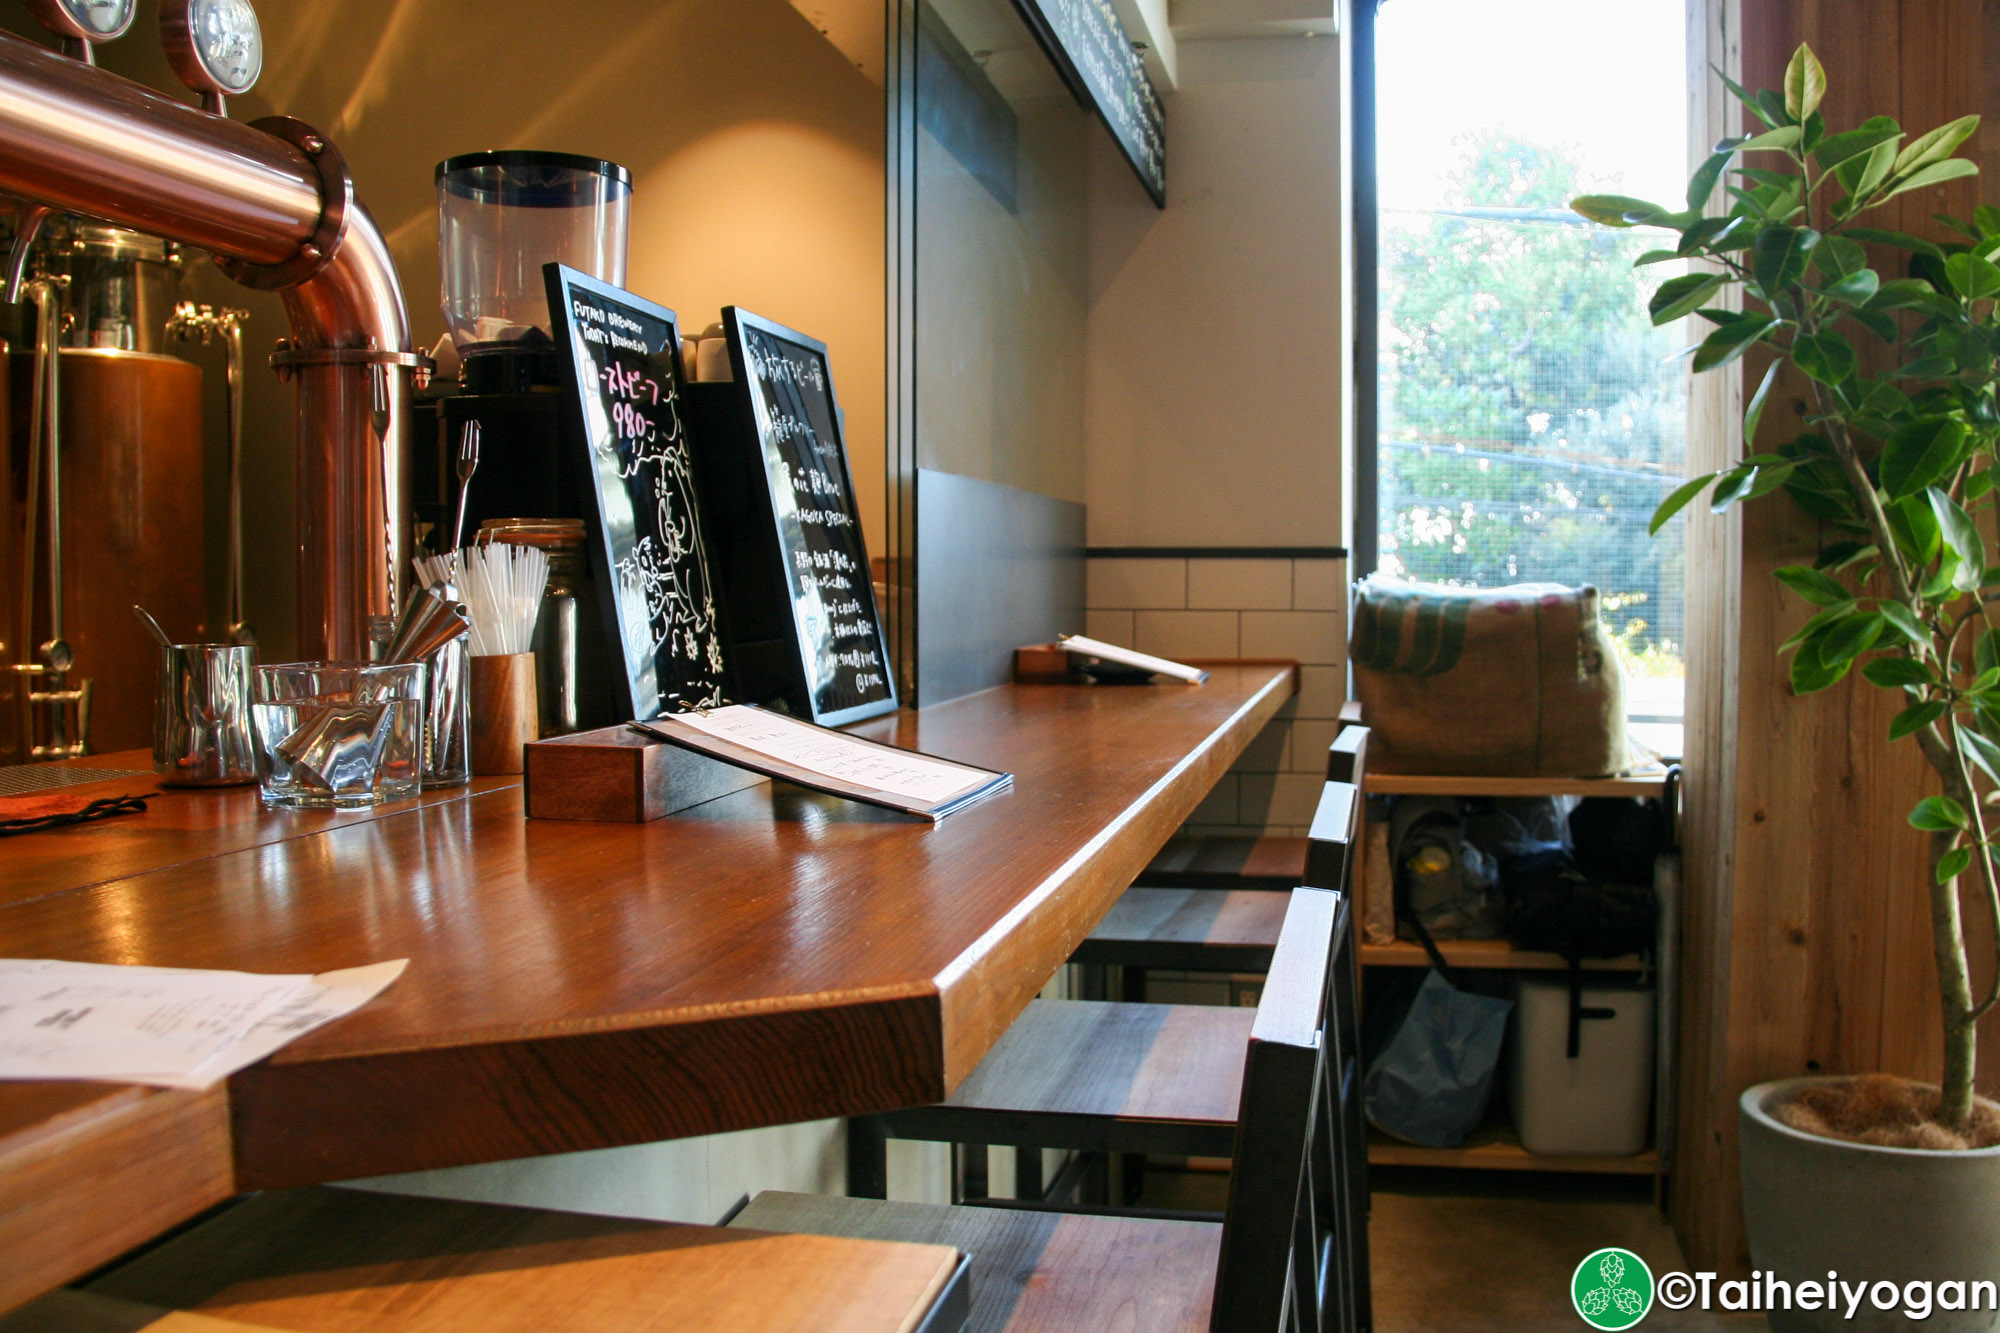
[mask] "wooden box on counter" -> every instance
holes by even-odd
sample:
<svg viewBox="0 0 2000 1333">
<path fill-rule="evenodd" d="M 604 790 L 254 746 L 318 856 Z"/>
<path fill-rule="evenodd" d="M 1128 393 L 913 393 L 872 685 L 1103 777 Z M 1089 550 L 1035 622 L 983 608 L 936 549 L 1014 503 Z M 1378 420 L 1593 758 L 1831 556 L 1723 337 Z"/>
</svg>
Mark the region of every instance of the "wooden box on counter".
<svg viewBox="0 0 2000 1333">
<path fill-rule="evenodd" d="M 525 746 L 525 805 L 529 818 L 644 823 L 768 780 L 762 775 L 644 735 L 621 725 L 533 742 Z"/>
</svg>

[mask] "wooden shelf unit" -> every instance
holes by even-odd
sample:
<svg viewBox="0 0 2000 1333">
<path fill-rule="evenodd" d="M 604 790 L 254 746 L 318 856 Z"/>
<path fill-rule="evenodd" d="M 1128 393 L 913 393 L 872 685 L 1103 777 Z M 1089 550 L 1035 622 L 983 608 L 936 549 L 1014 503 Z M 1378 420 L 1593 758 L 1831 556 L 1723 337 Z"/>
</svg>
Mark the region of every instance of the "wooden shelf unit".
<svg viewBox="0 0 2000 1333">
<path fill-rule="evenodd" d="M 1538 1155 L 1524 1148 L 1510 1126 L 1487 1123 L 1456 1148 L 1432 1148 L 1407 1143 L 1371 1129 L 1368 1153 L 1370 1165 L 1414 1166 L 1493 1170 L 1526 1170 L 1651 1176 L 1658 1172 L 1658 1154 L 1653 1148 L 1631 1157 Z"/>
<path fill-rule="evenodd" d="M 1579 1172 L 1657 1176 L 1661 1168 L 1656 1148 L 1632 1157 L 1539 1155 L 1524 1148 L 1510 1125 L 1489 1121 L 1459 1147 L 1444 1149 L 1415 1146 L 1371 1129 L 1368 1157 L 1371 1164 L 1494 1170 Z M 1594 796 L 1659 797 L 1667 790 L 1664 767 L 1614 777 L 1582 779 L 1365 773 L 1363 786 L 1366 795 L 1492 797 Z M 1517 949 L 1507 939 L 1438 941 L 1439 950 L 1451 966 L 1472 969 L 1566 971 L 1569 965 L 1560 955 Z M 1369 944 L 1364 937 L 1357 959 L 1362 967 L 1427 967 L 1430 961 L 1420 943 L 1400 939 L 1388 944 Z M 1641 957 L 1585 960 L 1583 970 L 1594 973 L 1637 972 L 1645 965 Z M 1366 922 L 1368 838 L 1362 837 L 1355 881 L 1364 899 L 1359 917 Z"/>
</svg>

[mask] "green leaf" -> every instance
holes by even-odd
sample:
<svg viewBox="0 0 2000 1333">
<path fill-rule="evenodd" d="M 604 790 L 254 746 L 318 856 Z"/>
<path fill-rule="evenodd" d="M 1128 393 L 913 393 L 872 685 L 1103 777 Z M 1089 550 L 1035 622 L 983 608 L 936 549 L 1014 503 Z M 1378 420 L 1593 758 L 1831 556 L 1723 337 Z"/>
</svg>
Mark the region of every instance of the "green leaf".
<svg viewBox="0 0 2000 1333">
<path fill-rule="evenodd" d="M 1826 76 L 1823 67 L 1807 45 L 1802 43 L 1790 58 L 1784 79 L 1784 87 L 1787 113 L 1801 121 L 1816 111 L 1826 91 Z"/>
<path fill-rule="evenodd" d="M 1683 317 L 1699 307 L 1709 295 L 1724 285 L 1726 280 L 1723 275 L 1711 273 L 1692 273 L 1670 279 L 1662 284 L 1649 303 L 1649 311 L 1654 326 L 1666 324 Z"/>
<path fill-rule="evenodd" d="M 1865 304 L 1875 296 L 1879 289 L 1879 277 L 1872 269 L 1863 268 L 1840 278 L 1823 289 L 1823 294 L 1831 299 L 1847 305 L 1858 306 Z"/>
<path fill-rule="evenodd" d="M 1789 116 L 1782 94 L 1773 89 L 1760 89 L 1755 93 L 1756 104 L 1760 112 L 1760 117 L 1768 124 L 1781 127 L 1787 125 Z"/>
<path fill-rule="evenodd" d="M 1867 267 L 1866 249 L 1858 243 L 1839 235 L 1826 235 L 1813 254 L 1813 265 L 1831 279 L 1839 279 Z"/>
<path fill-rule="evenodd" d="M 1878 202 L 1885 201 L 1910 190 L 1937 185 L 1950 180 L 1979 174 L 1977 163 L 1964 159 L 1952 159 L 1924 167 L 1909 176 L 1896 178 L 1888 191 L 1883 194 Z"/>
<path fill-rule="evenodd" d="M 1853 172 L 1854 181 L 1849 187 L 1851 196 L 1849 212 L 1861 201 L 1870 199 L 1890 176 L 1896 152 L 1896 145 L 1894 140 L 1880 144 L 1861 159 L 1859 169 Z M 1850 163 L 1837 170 L 1837 175 L 1845 185 Z"/>
<path fill-rule="evenodd" d="M 1965 871 L 1972 859 L 1972 852 L 1969 848 L 1959 847 L 1950 850 L 1940 857 L 1934 871 L 1935 882 L 1941 885 L 1949 882 Z"/>
<path fill-rule="evenodd" d="M 1814 568 L 1796 565 L 1777 568 L 1773 576 L 1810 603 L 1822 607 L 1853 599 L 1851 593 L 1834 579 Z"/>
<path fill-rule="evenodd" d="M 1955 290 L 1967 300 L 1978 300 L 2000 293 L 2000 267 L 1975 254 L 1962 253 L 1949 256 L 1945 261 L 1945 273 Z"/>
<path fill-rule="evenodd" d="M 1868 309 L 1884 311 L 1926 304 L 1938 295 L 1928 282 L 1913 278 L 1898 278 L 1881 283 L 1875 294 L 1867 303 Z"/>
<path fill-rule="evenodd" d="M 1778 647 L 1780 653 L 1793 648 L 1802 648 L 1809 641 L 1815 641 L 1836 622 L 1854 612 L 1859 603 L 1847 601 L 1824 608 L 1817 612 Z M 1805 655 L 1818 660 L 1817 648 Z"/>
<path fill-rule="evenodd" d="M 1748 496 L 1757 479 L 1758 467 L 1749 465 L 1740 465 L 1719 475 L 1710 500 L 1711 513 L 1723 514 L 1731 505 Z"/>
<path fill-rule="evenodd" d="M 1943 213 L 1933 213 L 1933 219 L 1942 225 L 1978 244 L 1985 238 L 1977 226 Z"/>
<path fill-rule="evenodd" d="M 1908 822 L 1914 827 L 1925 831 L 1944 832 L 1965 829 L 1969 824 L 1969 818 L 1963 807 L 1949 796 L 1940 794 L 1925 797 L 1914 806 L 1908 817 Z"/>
<path fill-rule="evenodd" d="M 1852 657 L 1832 665 L 1820 660 L 1814 643 L 1810 641 L 1802 644 L 1790 663 L 1789 678 L 1794 694 L 1804 695 L 1828 688 L 1844 677 L 1851 668 Z"/>
<path fill-rule="evenodd" d="M 1986 556 L 1983 539 L 1975 520 L 1945 491 L 1933 486 L 1926 491 L 1929 502 L 1939 522 L 1941 540 L 1947 549 L 1957 556 L 1959 563 L 1951 585 L 1963 592 L 1972 592 L 1978 589 L 1986 571 Z"/>
<path fill-rule="evenodd" d="M 1722 173 L 1727 167 L 1733 156 L 1733 151 L 1717 150 L 1708 157 L 1690 179 L 1686 197 L 1689 208 L 1699 209 L 1704 207 Z"/>
<path fill-rule="evenodd" d="M 1571 199 L 1570 208 L 1593 222 L 1616 227 L 1626 227 L 1648 223 L 1655 218 L 1670 216 L 1661 206 L 1632 197 L 1615 195 L 1586 195 Z"/>
<path fill-rule="evenodd" d="M 1974 211 L 1973 220 L 1985 237 L 2000 235 L 2000 210 L 1988 205 L 1978 205 Z"/>
<path fill-rule="evenodd" d="M 1883 600 L 1877 604 L 1890 628 L 1912 644 L 1922 648 L 1929 648 L 1930 637 L 1927 629 L 1908 606 L 1898 601 Z"/>
<path fill-rule="evenodd" d="M 1823 548 L 1816 557 L 1813 567 L 1823 572 L 1834 573 L 1842 572 L 1862 562 L 1879 559 L 1880 549 L 1875 545 L 1850 540 L 1832 543 Z"/>
<path fill-rule="evenodd" d="M 1974 645 L 1974 669 L 1982 674 L 1990 670 L 2000 669 L 2000 630 L 1986 629 L 1977 634 Z"/>
<path fill-rule="evenodd" d="M 1892 375 L 1902 378 L 1933 379 L 1950 373 L 1956 368 L 1956 364 L 1951 358 L 1942 356 L 1928 356 L 1917 358 L 1896 369 Z"/>
<path fill-rule="evenodd" d="M 1774 360 L 1766 370 L 1762 379 L 1749 401 L 1743 424 L 1745 445 L 1749 448 L 1753 443 L 1770 390 L 1782 366 L 1782 361 Z"/>
<path fill-rule="evenodd" d="M 1893 165 L 1893 172 L 1899 176 L 1948 159 L 1956 148 L 1975 131 L 1981 118 L 1975 114 L 1960 117 L 1919 136 L 1908 144 L 1896 158 Z"/>
<path fill-rule="evenodd" d="M 1879 340 L 1886 343 L 1893 343 L 1899 338 L 1900 333 L 1893 318 L 1885 312 L 1862 309 L 1856 309 L 1848 312 L 1849 317 L 1867 329 Z"/>
<path fill-rule="evenodd" d="M 1853 374 L 1856 364 L 1856 355 L 1849 341 L 1837 332 L 1825 331 L 1801 337 L 1794 342 L 1791 355 L 1794 361 L 1802 371 L 1812 378 L 1828 385 L 1839 385 Z"/>
<path fill-rule="evenodd" d="M 1772 150 L 1789 150 L 1799 142 L 1802 131 L 1799 125 L 1781 125 L 1735 144 L 1735 152 Z"/>
<path fill-rule="evenodd" d="M 1964 425 L 1952 418 L 1929 418 L 1910 423 L 1894 432 L 1879 461 L 1881 485 L 1891 498 L 1899 498 L 1920 492 L 1945 477 L 1960 461 L 1966 436 Z"/>
<path fill-rule="evenodd" d="M 1992 781 L 2000 785 L 2000 746 L 1974 729 L 1954 724 L 1954 731 L 1964 751 Z"/>
<path fill-rule="evenodd" d="M 1913 704 L 1898 713 L 1889 725 L 1889 736 L 1892 741 L 1900 739 L 1943 717 L 1949 706 L 1942 700 L 1930 700 Z"/>
<path fill-rule="evenodd" d="M 1846 236 L 1865 243 L 1887 245 L 1932 256 L 1941 260 L 1944 256 L 1943 250 L 1933 242 L 1901 231 L 1873 228 L 1853 227 L 1845 231 Z"/>
<path fill-rule="evenodd" d="M 1637 268 L 1659 263 L 1682 259 L 1686 256 L 1674 250 L 1652 250 L 1644 253 L 1634 260 L 1633 267 Z"/>
<path fill-rule="evenodd" d="M 1711 473 L 1695 477 L 1674 490 L 1656 509 L 1649 523 L 1648 535 L 1655 535 L 1671 518 L 1688 504 L 1716 479 L 1717 474 Z"/>
<path fill-rule="evenodd" d="M 1873 116 L 1852 130 L 1826 137 L 1814 153 L 1815 160 L 1822 171 L 1829 170 L 1840 163 L 1874 148 L 1883 142 L 1901 138 L 1903 133 L 1897 122 L 1886 116 Z"/>
<path fill-rule="evenodd" d="M 1905 657 L 1885 656 L 1874 660 L 1864 666 L 1862 675 L 1872 683 L 1883 688 L 1897 688 L 1909 686 L 1925 686 L 1935 684 L 1934 672 L 1924 664 Z"/>
<path fill-rule="evenodd" d="M 1817 636 L 1817 648 L 1821 661 L 1828 666 L 1849 664 L 1862 653 L 1873 647 L 1885 628 L 1884 618 L 1878 610 L 1855 611 L 1831 624 Z"/>
<path fill-rule="evenodd" d="M 1819 233 L 1812 229 L 1770 225 L 1759 230 L 1752 247 L 1752 274 L 1766 295 L 1776 295 L 1785 287 L 1797 282 L 1804 274 L 1811 252 L 1819 240 Z"/>
<path fill-rule="evenodd" d="M 1750 314 L 1717 328 L 1702 341 L 1694 357 L 1693 370 L 1698 372 L 1728 364 L 1738 358 L 1776 325 L 1777 321 L 1771 316 Z"/>
</svg>

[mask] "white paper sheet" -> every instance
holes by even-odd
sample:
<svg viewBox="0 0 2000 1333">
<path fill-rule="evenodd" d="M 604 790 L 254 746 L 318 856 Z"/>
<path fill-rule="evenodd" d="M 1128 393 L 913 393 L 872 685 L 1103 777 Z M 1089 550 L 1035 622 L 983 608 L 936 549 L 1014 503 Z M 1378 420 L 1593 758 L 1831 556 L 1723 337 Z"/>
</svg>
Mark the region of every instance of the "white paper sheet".
<svg viewBox="0 0 2000 1333">
<path fill-rule="evenodd" d="M 33 959 L 0 959 L 0 1079 L 90 1079 L 200 1089 L 271 1053 L 294 1038 L 364 1004 L 401 974 L 405 960 L 311 976 L 126 966 Z"/>
<path fill-rule="evenodd" d="M 1204 683 L 1209 677 L 1205 670 L 1132 650 L 1081 635 L 1063 635 L 1061 639 L 1062 646 L 1069 651 L 1198 684 Z"/>
<path fill-rule="evenodd" d="M 920 802 L 938 802 L 991 780 L 993 775 L 943 763 L 915 753 L 870 744 L 762 709 L 733 705 L 700 713 L 676 714 L 672 720 L 771 758 L 873 790 Z"/>
</svg>

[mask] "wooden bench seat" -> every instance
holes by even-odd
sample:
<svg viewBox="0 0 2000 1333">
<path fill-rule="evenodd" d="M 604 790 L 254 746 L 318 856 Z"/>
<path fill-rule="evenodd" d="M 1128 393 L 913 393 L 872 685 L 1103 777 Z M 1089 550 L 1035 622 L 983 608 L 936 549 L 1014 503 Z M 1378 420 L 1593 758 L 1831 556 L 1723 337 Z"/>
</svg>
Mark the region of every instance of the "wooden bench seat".
<svg viewBox="0 0 2000 1333">
<path fill-rule="evenodd" d="M 967 1333 L 1093 1333 L 1097 1330 L 1131 1330 L 1135 1333 L 1197 1333 L 1208 1328 L 1224 1228 L 1218 1223 L 1046 1212 L 1023 1209 L 953 1207 L 766 1192 L 756 1198 L 731 1224 L 761 1228 L 780 1218 L 793 1230 L 950 1246 L 969 1255 L 977 1311 Z"/>
<path fill-rule="evenodd" d="M 0 1333 L 215 1333 L 245 1329 L 299 1333 L 579 1333 L 903 1333 L 958 1327 L 964 1297 L 961 1255 L 951 1248 L 644 1221 L 317 1187 L 257 1195 L 76 1290 L 53 1293 L 0 1321 Z"/>
<path fill-rule="evenodd" d="M 1255 887 L 1286 892 L 1298 885 L 1305 864 L 1307 838 L 1287 836 L 1251 836 L 1201 835 L 1173 838 L 1156 855 L 1135 882 L 1151 887 L 1226 889 Z"/>
<path fill-rule="evenodd" d="M 1255 1018 L 1254 1009 L 1211 1006 L 1036 999 L 946 1102 L 876 1116 L 888 1136 L 1081 1150 L 1228 1156 L 1235 1136 L 1246 1046 Z"/>
<path fill-rule="evenodd" d="M 1212 889 L 1135 887 L 1127 891 L 1071 956 L 1072 963 L 1105 964 L 1147 969 L 1261 973 L 1267 970 L 1283 918 L 1286 896 L 1263 889 L 1216 890 Z"/>
</svg>

